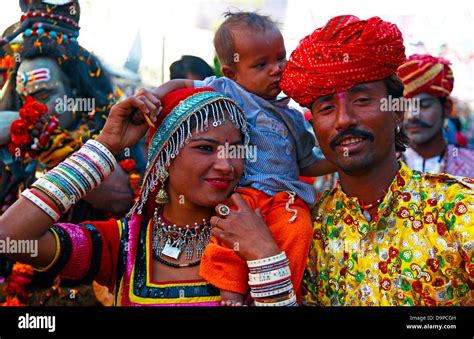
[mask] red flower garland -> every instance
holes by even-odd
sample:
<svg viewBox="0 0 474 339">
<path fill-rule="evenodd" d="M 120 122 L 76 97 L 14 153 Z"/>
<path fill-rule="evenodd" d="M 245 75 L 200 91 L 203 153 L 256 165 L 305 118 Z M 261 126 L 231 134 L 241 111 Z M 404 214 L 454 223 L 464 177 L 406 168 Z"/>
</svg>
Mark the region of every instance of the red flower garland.
<svg viewBox="0 0 474 339">
<path fill-rule="evenodd" d="M 49 135 L 59 126 L 59 122 L 57 118 L 53 116 L 50 119 L 49 123 L 44 123 L 41 133 L 37 141 L 32 139 L 30 135 L 32 130 L 36 127 L 38 123 L 45 122 L 41 118 L 47 115 L 48 109 L 46 105 L 37 102 L 30 96 L 28 96 L 23 106 L 19 111 L 20 119 L 14 121 L 10 127 L 11 137 L 11 142 L 8 147 L 10 152 L 17 157 L 35 156 L 38 152 L 38 148 L 46 145 L 49 139 Z M 35 144 L 34 149 L 32 148 L 33 140 Z"/>
<path fill-rule="evenodd" d="M 129 174 L 129 180 L 130 186 L 134 192 L 134 194 L 135 198 L 139 196 L 140 190 L 141 175 L 137 173 L 134 173 L 134 172 L 136 168 L 136 163 L 134 159 L 129 158 L 119 162 L 120 167 L 121 166 L 123 170 Z"/>
<path fill-rule="evenodd" d="M 1 303 L 0 306 L 19 306 L 29 297 L 28 288 L 32 280 L 33 274 L 33 269 L 31 266 L 17 262 L 13 265 L 12 273 L 8 279 L 7 285 L 4 288 L 9 295 L 4 303 Z"/>
</svg>

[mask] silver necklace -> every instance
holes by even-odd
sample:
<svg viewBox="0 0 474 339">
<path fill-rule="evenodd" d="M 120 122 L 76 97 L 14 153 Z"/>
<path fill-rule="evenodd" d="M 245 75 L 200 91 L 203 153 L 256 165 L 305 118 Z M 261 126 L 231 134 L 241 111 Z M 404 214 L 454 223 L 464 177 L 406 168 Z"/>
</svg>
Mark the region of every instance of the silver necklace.
<svg viewBox="0 0 474 339">
<path fill-rule="evenodd" d="M 177 260 L 182 252 L 184 250 L 186 260 L 191 260 L 193 257 L 194 251 L 196 248 L 198 260 L 200 259 L 205 248 L 209 242 L 211 237 L 211 228 L 208 222 L 204 218 L 202 224 L 186 225 L 182 227 L 175 224 L 169 224 L 164 221 L 162 217 L 162 208 L 156 208 L 154 215 L 153 232 L 152 234 L 153 238 L 152 242 L 153 256 L 155 259 L 160 258 L 164 255 Z"/>
</svg>

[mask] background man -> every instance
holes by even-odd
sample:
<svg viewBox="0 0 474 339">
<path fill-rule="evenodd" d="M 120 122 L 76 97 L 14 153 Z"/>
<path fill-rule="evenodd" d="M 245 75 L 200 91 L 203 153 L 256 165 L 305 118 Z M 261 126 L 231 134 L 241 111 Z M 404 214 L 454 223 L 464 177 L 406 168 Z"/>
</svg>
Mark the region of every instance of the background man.
<svg viewBox="0 0 474 339">
<path fill-rule="evenodd" d="M 404 126 L 410 139 L 410 148 L 405 152 L 404 159 L 410 168 L 424 172 L 437 173 L 447 173 L 459 176 L 474 177 L 474 150 L 463 148 L 456 145 L 447 144 L 443 134 L 443 127 L 452 113 L 453 107 L 453 102 L 450 96 L 453 89 L 454 81 L 453 73 L 447 60 L 429 55 L 420 55 L 416 54 L 409 57 L 406 62 L 401 65 L 397 71 L 404 84 L 404 97 L 410 100 L 419 100 L 420 112 L 412 111 L 406 112 Z"/>
</svg>

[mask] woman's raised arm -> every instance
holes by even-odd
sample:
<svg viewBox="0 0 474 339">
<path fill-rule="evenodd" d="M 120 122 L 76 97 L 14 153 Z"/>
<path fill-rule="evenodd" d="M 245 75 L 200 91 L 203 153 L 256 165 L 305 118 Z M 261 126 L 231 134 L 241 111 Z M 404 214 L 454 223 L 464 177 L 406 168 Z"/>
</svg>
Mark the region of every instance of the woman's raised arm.
<svg viewBox="0 0 474 339">
<path fill-rule="evenodd" d="M 4 245 L 26 240 L 37 241 L 36 253 L 15 253 L 7 252 L 9 258 L 37 267 L 44 267 L 53 261 L 56 251 L 56 240 L 54 234 L 49 231 L 54 222 L 75 203 L 96 187 L 114 170 L 116 163 L 113 155 L 118 153 L 125 148 L 133 145 L 145 135 L 148 127 L 144 115 L 149 116 L 154 122 L 160 108 L 160 101 L 147 90 L 141 89 L 135 95 L 115 105 L 111 110 L 106 123 L 101 133 L 96 140 L 90 140 L 79 150 L 35 182 L 31 188 L 23 192 L 19 200 L 6 211 L 0 218 L 0 240 Z"/>
</svg>

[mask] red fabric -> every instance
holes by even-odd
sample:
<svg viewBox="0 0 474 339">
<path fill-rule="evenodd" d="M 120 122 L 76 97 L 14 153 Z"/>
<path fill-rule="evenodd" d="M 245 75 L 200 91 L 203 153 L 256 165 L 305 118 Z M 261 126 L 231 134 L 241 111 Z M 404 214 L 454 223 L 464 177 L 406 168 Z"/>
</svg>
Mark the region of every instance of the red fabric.
<svg viewBox="0 0 474 339">
<path fill-rule="evenodd" d="M 101 285 L 108 287 L 110 292 L 113 293 L 115 286 L 117 275 L 118 260 L 123 259 L 118 257 L 121 237 L 118 222 L 114 219 L 109 219 L 108 221 L 102 222 L 90 222 L 100 233 L 103 240 L 102 255 L 100 269 L 95 279 L 93 279 Z"/>
<path fill-rule="evenodd" d="M 409 98 L 420 93 L 425 92 L 434 96 L 440 97 L 449 96 L 453 88 L 454 82 L 453 72 L 449 66 L 450 62 L 442 58 L 438 58 L 427 54 L 423 55 L 414 54 L 408 58 L 406 62 L 400 66 L 397 72 L 398 76 L 402 79 L 404 86 L 404 97 Z"/>
<path fill-rule="evenodd" d="M 164 96 L 161 100 L 162 111 L 159 114 L 155 123 L 155 129 L 150 128 L 149 132 L 148 143 L 154 135 L 157 130 L 161 125 L 165 119 L 173 110 L 177 106 L 184 100 L 193 95 L 202 92 L 215 92 L 215 90 L 209 87 L 203 87 L 201 88 L 189 88 L 181 89 L 170 92 Z"/>
<path fill-rule="evenodd" d="M 292 274 L 291 278 L 299 303 L 301 299 L 301 283 L 308 256 L 312 235 L 312 225 L 310 212 L 303 200 L 297 198 L 290 208 L 299 211 L 296 220 L 290 223 L 289 218 L 293 217 L 293 213 L 286 211 L 285 207 L 289 197 L 287 193 L 281 192 L 274 196 L 270 196 L 261 191 L 250 188 L 242 188 L 237 191 L 252 209 L 260 208 L 264 219 L 280 249 L 285 251 L 290 263 L 290 269 Z M 248 268 L 246 263 L 238 256 L 234 250 L 226 247 L 218 240 L 213 237 L 203 253 L 200 268 L 200 276 L 216 287 L 245 295 L 248 290 Z"/>
<path fill-rule="evenodd" d="M 116 219 L 110 219 L 107 221 L 97 222 L 87 221 L 83 224 L 89 224 L 94 226 L 101 235 L 102 243 L 102 252 L 99 271 L 94 278 L 100 285 L 107 286 L 112 294 L 115 287 L 115 283 L 117 276 L 118 255 L 120 244 L 120 235 L 119 226 Z M 92 245 L 91 238 L 88 231 L 84 229 L 79 225 L 59 223 L 55 225 L 64 229 L 68 233 L 71 238 L 72 244 L 72 249 L 70 261 L 68 263 L 60 273 L 60 276 L 70 279 L 82 279 L 86 275 L 92 260 Z"/>
<path fill-rule="evenodd" d="M 378 16 L 363 20 L 351 15 L 345 15 L 333 18 L 323 27 L 316 29 L 313 33 L 302 39 L 297 47 L 292 53 L 283 74 L 280 87 L 285 93 L 301 105 L 309 107 L 318 97 L 343 92 L 358 84 L 381 80 L 395 73 L 397 69 L 405 60 L 405 50 L 401 32 L 395 24 L 383 21 Z"/>
<path fill-rule="evenodd" d="M 310 185 L 313 185 L 315 181 L 318 178 L 316 177 L 312 177 L 300 176 L 298 179 L 298 180 L 306 183 Z"/>
<path fill-rule="evenodd" d="M 457 145 L 458 145 L 462 147 L 467 147 L 468 143 L 468 139 L 467 138 L 464 134 L 464 133 L 459 131 L 457 132 L 456 133 L 456 141 Z"/>
</svg>

